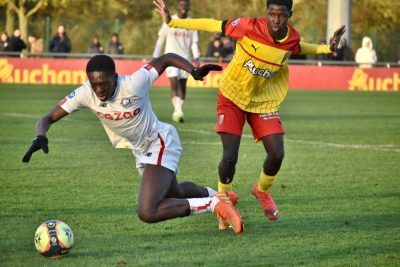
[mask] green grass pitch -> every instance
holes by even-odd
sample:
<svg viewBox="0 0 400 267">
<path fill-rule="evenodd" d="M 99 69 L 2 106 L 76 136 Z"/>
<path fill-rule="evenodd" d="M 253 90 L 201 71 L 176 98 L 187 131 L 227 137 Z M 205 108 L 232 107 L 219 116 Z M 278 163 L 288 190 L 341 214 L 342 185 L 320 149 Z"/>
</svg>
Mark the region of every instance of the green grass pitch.
<svg viewBox="0 0 400 267">
<path fill-rule="evenodd" d="M 241 198 L 238 204 L 245 226 L 244 234 L 237 235 L 231 230 L 224 232 L 218 231 L 216 217 L 212 214 L 182 218 L 150 225 L 142 222 L 136 216 L 139 177 L 130 150 L 113 149 L 97 118 L 88 111 L 80 111 L 53 125 L 48 134 L 50 153 L 36 152 L 28 165 L 22 164 L 21 159 L 31 143 L 37 120 L 75 87 L 5 85 L 1 83 L 0 94 L 0 186 L 0 266 L 400 266 L 400 95 L 395 93 L 312 91 L 291 91 L 281 108 L 281 117 L 286 130 L 285 141 L 285 160 L 271 191 L 280 210 L 281 218 L 276 222 L 267 221 L 251 192 L 251 187 L 258 178 L 265 155 L 262 146 L 254 143 L 247 125 L 242 140 L 234 187 Z M 174 124 L 179 131 L 184 149 L 180 165 L 179 180 L 192 180 L 202 185 L 217 187 L 217 168 L 221 154 L 219 135 L 214 134 L 216 89 L 189 89 L 185 109 L 186 123 Z M 56 261 L 39 256 L 34 247 L 33 236 L 40 223 L 49 219 L 61 219 L 71 226 L 75 236 L 75 246 L 69 255 Z M 172 108 L 168 88 L 153 88 L 151 92 L 153 107 L 160 120 L 171 123 Z"/>
</svg>

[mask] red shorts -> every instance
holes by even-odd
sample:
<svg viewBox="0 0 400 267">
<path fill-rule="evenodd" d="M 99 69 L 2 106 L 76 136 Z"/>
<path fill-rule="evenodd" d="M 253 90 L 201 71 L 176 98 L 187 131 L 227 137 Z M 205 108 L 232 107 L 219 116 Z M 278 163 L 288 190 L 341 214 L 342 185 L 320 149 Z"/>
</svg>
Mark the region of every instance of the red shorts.
<svg viewBox="0 0 400 267">
<path fill-rule="evenodd" d="M 241 136 L 243 131 L 243 127 L 246 119 L 251 128 L 253 135 L 254 139 L 258 141 L 263 137 L 269 135 L 279 133 L 285 133 L 283 126 L 281 122 L 279 113 L 278 111 L 269 113 L 260 114 L 247 112 L 242 110 L 238 106 L 228 99 L 222 95 L 219 90 L 218 94 L 217 105 L 217 119 L 216 132 L 221 133 L 223 132 Z"/>
</svg>

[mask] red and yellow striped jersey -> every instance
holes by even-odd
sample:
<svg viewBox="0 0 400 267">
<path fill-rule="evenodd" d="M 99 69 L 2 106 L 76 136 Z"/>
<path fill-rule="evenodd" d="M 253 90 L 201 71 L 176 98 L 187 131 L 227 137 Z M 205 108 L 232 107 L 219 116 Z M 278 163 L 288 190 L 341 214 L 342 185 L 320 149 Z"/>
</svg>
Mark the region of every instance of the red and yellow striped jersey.
<svg viewBox="0 0 400 267">
<path fill-rule="evenodd" d="M 296 55 L 300 53 L 300 35 L 292 26 L 288 25 L 288 33 L 286 37 L 277 44 L 268 33 L 267 18 L 238 18 L 227 21 L 223 30 L 224 35 L 237 40 L 236 51 L 230 63 L 223 73 L 220 82 L 220 89 L 222 94 L 244 110 L 253 113 L 267 113 L 277 111 L 280 105 L 286 96 L 288 89 L 288 60 L 291 54 Z"/>
</svg>

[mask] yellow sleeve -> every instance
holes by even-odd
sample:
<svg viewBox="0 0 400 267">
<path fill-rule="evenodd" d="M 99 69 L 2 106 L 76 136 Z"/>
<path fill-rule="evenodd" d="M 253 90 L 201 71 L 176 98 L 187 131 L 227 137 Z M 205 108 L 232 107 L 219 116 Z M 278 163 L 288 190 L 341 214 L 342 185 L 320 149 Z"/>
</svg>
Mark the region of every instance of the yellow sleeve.
<svg viewBox="0 0 400 267">
<path fill-rule="evenodd" d="M 300 50 L 301 48 L 300 54 L 304 54 L 302 55 L 309 54 L 315 54 L 328 53 L 332 53 L 332 51 L 330 49 L 330 45 L 319 45 L 300 42 Z"/>
<path fill-rule="evenodd" d="M 192 30 L 198 30 L 212 32 L 222 32 L 222 21 L 213 19 L 207 19 L 204 18 L 200 19 L 171 19 L 171 20 L 168 24 L 169 27 L 176 28 L 182 28 Z"/>
</svg>

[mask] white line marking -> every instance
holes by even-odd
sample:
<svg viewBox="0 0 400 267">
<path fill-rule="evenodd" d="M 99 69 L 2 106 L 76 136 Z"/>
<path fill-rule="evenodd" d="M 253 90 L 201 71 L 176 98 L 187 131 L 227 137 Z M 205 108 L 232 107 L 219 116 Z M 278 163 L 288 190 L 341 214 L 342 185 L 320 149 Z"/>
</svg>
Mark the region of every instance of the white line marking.
<svg viewBox="0 0 400 267">
<path fill-rule="evenodd" d="M 38 116 L 37 116 L 29 114 L 25 114 L 11 113 L 0 113 L 1 116 L 15 117 L 28 118 L 32 118 L 37 119 L 40 117 Z"/>
<path fill-rule="evenodd" d="M 12 117 L 23 118 L 32 118 L 37 120 L 38 119 L 44 115 L 36 115 L 28 114 L 10 113 L 0 113 L 0 116 Z M 84 120 L 72 118 L 63 118 L 62 121 L 70 121 L 68 122 L 74 121 L 79 122 L 92 123 L 95 121 L 91 120 Z M 97 121 L 96 122 L 97 124 Z"/>
<path fill-rule="evenodd" d="M 400 152 L 400 149 L 395 148 L 395 145 L 391 144 L 380 144 L 376 145 L 360 144 L 343 144 L 331 143 L 327 143 L 316 141 L 297 140 L 286 138 L 285 137 L 285 141 L 295 143 L 310 145 L 327 147 L 340 148 L 347 149 L 345 148 L 358 149 L 376 150 L 383 151 L 396 152 Z M 208 135 L 213 135 L 217 133 L 212 132 L 201 130 L 183 129 L 179 129 L 179 131 L 184 132 L 188 132 L 201 134 Z M 253 139 L 253 136 L 245 134 L 241 136 L 245 138 Z M 200 142 L 199 142 L 198 144 L 204 144 Z M 191 144 L 195 144 L 193 141 Z"/>
<path fill-rule="evenodd" d="M 327 143 L 316 141 L 297 140 L 286 138 L 285 137 L 285 141 L 295 143 L 318 146 L 327 147 L 349 149 L 347 148 L 353 149 L 376 150 L 382 151 L 395 152 L 400 152 L 399 148 L 392 144 L 379 144 L 375 145 L 363 144 L 347 144 Z M 199 130 L 190 129 L 178 128 L 178 131 L 182 132 L 186 132 L 199 134 L 204 135 L 215 135 L 216 133 L 211 131 Z M 8 113 L 0 113 L 0 116 L 16 117 L 27 118 L 33 118 L 37 119 L 41 116 L 37 116 L 30 114 Z M 220 142 L 205 142 L 190 141 L 186 142 L 182 142 L 183 145 L 220 145 Z M 54 141 L 65 142 L 71 140 L 59 138 L 61 139 L 53 139 Z M 64 118 L 63 120 L 72 121 L 84 121 L 84 120 Z M 245 138 L 253 139 L 253 136 L 245 134 L 241 136 Z M 88 120 L 86 123 L 92 121 Z"/>
</svg>

